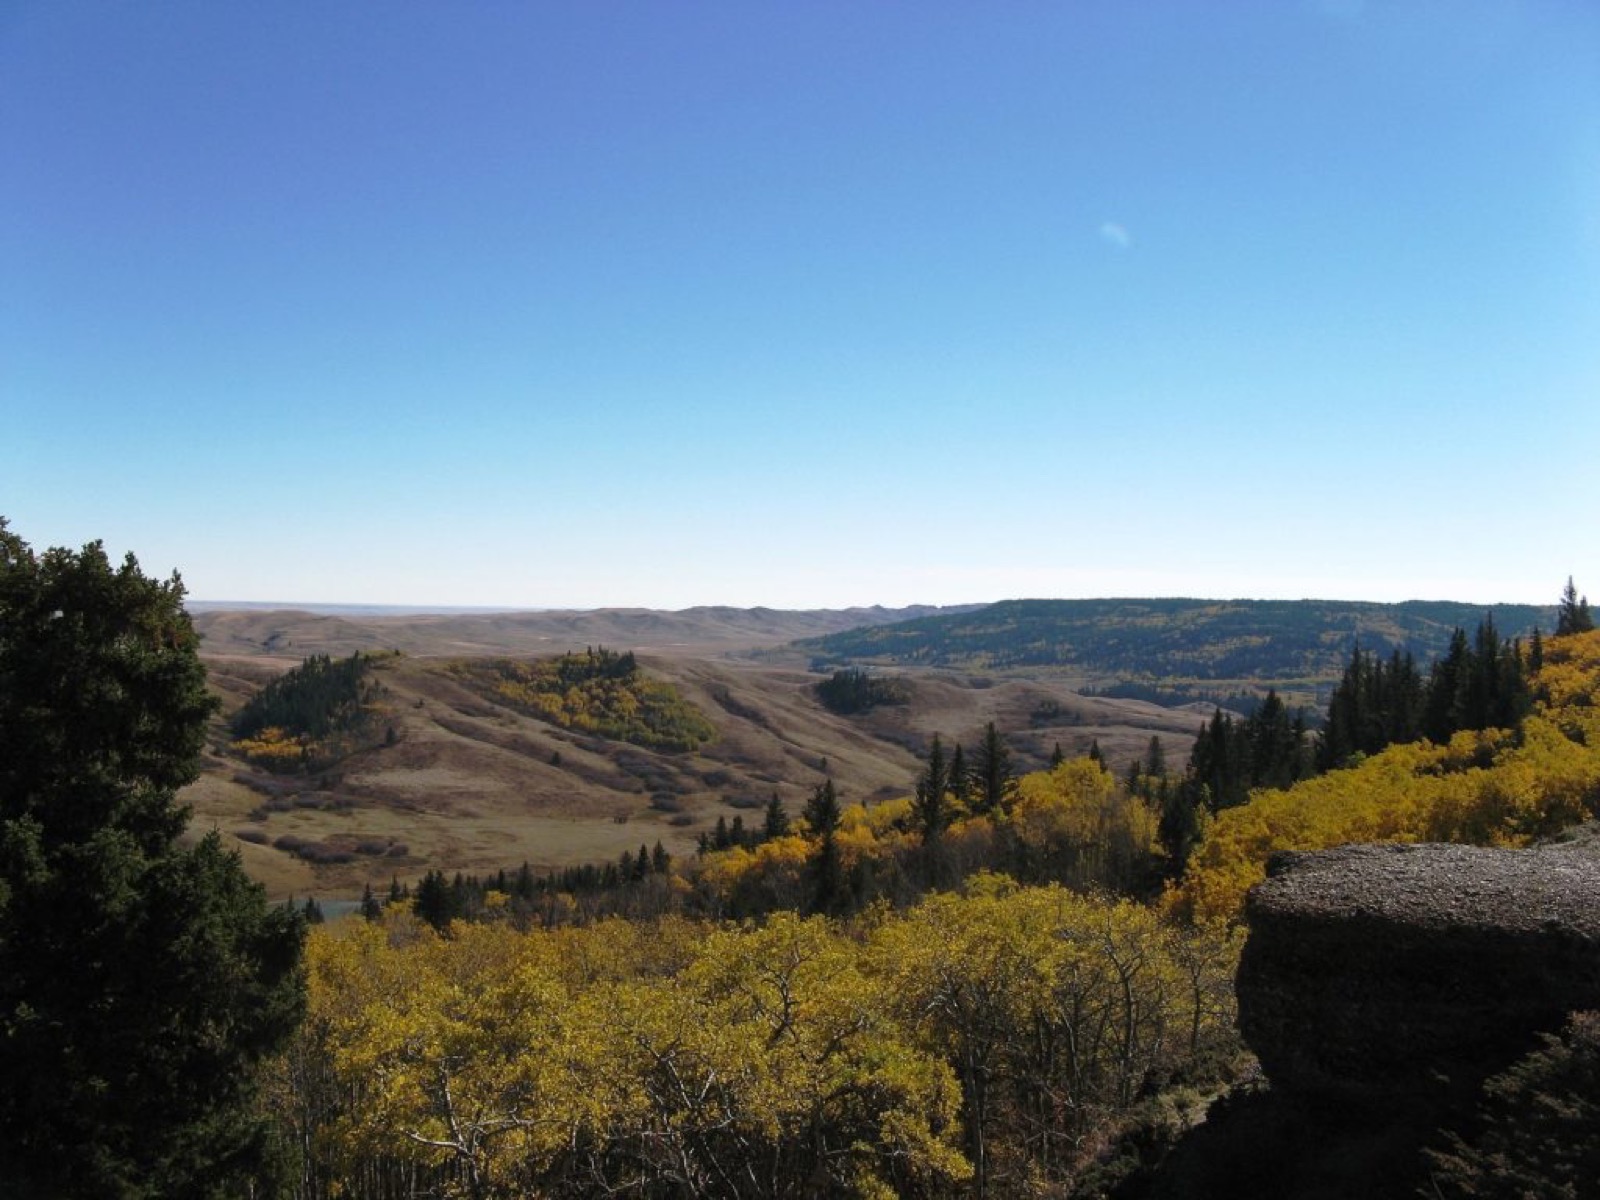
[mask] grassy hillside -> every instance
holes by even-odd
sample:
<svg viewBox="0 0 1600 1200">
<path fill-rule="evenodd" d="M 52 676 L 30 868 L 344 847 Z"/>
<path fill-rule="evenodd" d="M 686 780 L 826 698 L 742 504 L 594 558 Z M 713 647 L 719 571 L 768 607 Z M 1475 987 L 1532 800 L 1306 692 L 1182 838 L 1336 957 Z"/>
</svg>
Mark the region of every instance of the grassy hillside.
<svg viewBox="0 0 1600 1200">
<path fill-rule="evenodd" d="M 244 856 L 247 868 L 275 894 L 358 895 L 364 882 L 386 885 L 392 873 L 413 880 L 429 868 L 483 873 L 527 861 L 540 870 L 613 859 L 660 839 L 674 855 L 692 854 L 698 834 L 737 816 L 755 822 L 774 791 L 795 815 L 817 783 L 831 775 L 847 802 L 907 796 L 933 733 L 974 746 L 988 720 L 1008 732 L 1020 770 L 1043 765 L 1057 742 L 1071 756 L 1096 741 L 1118 767 L 1144 752 L 1151 735 L 1160 735 L 1173 758 L 1184 756 L 1202 715 L 1143 703 L 1076 696 L 1063 683 L 1017 679 L 984 684 L 941 675 L 913 674 L 906 679 L 906 703 L 848 717 L 829 712 L 816 696 L 816 676 L 797 670 L 691 657 L 640 657 L 640 670 L 712 725 L 714 735 L 685 749 L 651 748 L 550 720 L 536 710 L 486 693 L 459 660 L 382 656 L 371 660 L 371 741 L 337 761 L 287 773 L 267 770 L 239 757 L 229 722 L 247 700 L 283 672 L 278 659 L 209 657 L 211 688 L 224 699 L 202 779 L 184 793 L 197 830 L 219 829 Z"/>
<path fill-rule="evenodd" d="M 1444 650 L 1453 627 L 1473 629 L 1489 610 L 1503 636 L 1523 636 L 1539 624 L 1547 633 L 1555 624 L 1554 608 L 1506 604 L 1487 609 L 1463 603 L 1415 601 L 1397 604 L 1327 601 L 1213 601 L 1182 599 L 1007 600 L 970 613 L 944 614 L 810 638 L 796 643 L 820 667 L 854 663 L 984 670 L 1024 668 L 1071 668 L 1095 678 L 1294 681 L 1329 679 L 1339 674 L 1354 644 L 1385 654 L 1398 647 L 1426 661 Z"/>
</svg>

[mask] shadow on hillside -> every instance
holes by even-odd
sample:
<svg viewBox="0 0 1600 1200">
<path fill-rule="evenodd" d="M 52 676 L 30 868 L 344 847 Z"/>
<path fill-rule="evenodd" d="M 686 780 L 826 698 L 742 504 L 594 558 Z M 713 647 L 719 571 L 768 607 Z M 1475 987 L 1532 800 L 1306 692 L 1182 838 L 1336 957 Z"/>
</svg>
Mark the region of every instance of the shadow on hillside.
<svg viewBox="0 0 1600 1200">
<path fill-rule="evenodd" d="M 1263 1084 L 1243 1087 L 1213 1103 L 1205 1120 L 1180 1137 L 1161 1158 L 1137 1170 L 1108 1195 L 1114 1200 L 1237 1200 L 1244 1197 L 1272 1197 L 1276 1200 L 1415 1200 L 1427 1179 L 1421 1147 L 1434 1143 L 1438 1114 L 1409 1114 L 1316 1103 L 1281 1093 Z"/>
</svg>

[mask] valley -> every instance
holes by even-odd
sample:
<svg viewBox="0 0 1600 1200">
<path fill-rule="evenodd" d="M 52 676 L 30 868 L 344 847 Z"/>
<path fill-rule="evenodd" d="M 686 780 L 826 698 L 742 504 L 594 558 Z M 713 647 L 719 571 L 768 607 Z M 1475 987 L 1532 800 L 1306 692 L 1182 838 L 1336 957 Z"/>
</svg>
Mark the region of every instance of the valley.
<svg viewBox="0 0 1600 1200">
<path fill-rule="evenodd" d="M 845 803 L 880 802 L 911 794 L 919 762 L 934 734 L 972 745 L 988 721 L 1005 730 L 1020 770 L 1042 768 L 1057 745 L 1070 757 L 1097 743 L 1114 765 L 1142 756 L 1153 735 L 1179 760 L 1210 707 L 1165 708 L 1144 701 L 1083 696 L 1081 676 L 1040 671 L 1002 677 L 923 669 L 896 671 L 907 683 L 907 702 L 845 717 L 824 708 L 800 656 L 777 650 L 793 637 L 888 610 L 833 614 L 693 610 L 687 613 L 623 612 L 376 617 L 291 612 L 201 611 L 195 618 L 212 688 L 224 702 L 212 726 L 202 779 L 184 792 L 195 831 L 218 830 L 273 896 L 350 897 L 434 869 L 484 873 L 528 863 L 537 871 L 616 858 L 659 840 L 673 856 L 690 855 L 718 820 L 756 822 L 773 793 L 795 814 L 816 784 L 831 776 Z M 499 655 L 551 655 L 602 643 L 635 649 L 645 674 L 670 684 L 715 727 L 715 736 L 692 751 L 661 752 L 566 729 L 486 699 L 450 670 L 460 660 Z M 230 751 L 227 720 L 264 684 L 312 654 L 346 655 L 371 654 L 380 728 L 373 744 L 322 770 L 284 775 L 257 769 Z"/>
</svg>

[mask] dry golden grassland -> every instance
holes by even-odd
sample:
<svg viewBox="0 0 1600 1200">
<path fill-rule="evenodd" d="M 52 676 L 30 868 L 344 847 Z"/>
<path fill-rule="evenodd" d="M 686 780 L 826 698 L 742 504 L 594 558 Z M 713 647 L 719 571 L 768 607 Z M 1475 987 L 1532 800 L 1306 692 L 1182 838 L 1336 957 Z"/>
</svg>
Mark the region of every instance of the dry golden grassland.
<svg viewBox="0 0 1600 1200">
<path fill-rule="evenodd" d="M 341 620 L 343 640 L 328 637 L 326 620 L 291 614 L 215 614 L 241 621 L 201 620 L 212 687 L 223 699 L 201 780 L 185 792 L 196 830 L 219 830 L 273 895 L 353 896 L 432 869 L 484 873 L 529 862 L 536 870 L 611 859 L 660 839 L 674 855 L 693 854 L 698 835 L 737 815 L 754 825 L 774 791 L 795 815 L 814 786 L 830 776 L 846 800 L 884 800 L 910 793 L 920 753 L 934 733 L 971 744 L 991 719 L 1009 734 L 1020 770 L 1040 766 L 1058 741 L 1069 756 L 1096 740 L 1117 765 L 1142 753 L 1153 733 L 1161 735 L 1169 757 L 1181 761 L 1202 714 L 1133 702 L 1083 698 L 1061 680 L 972 681 L 940 673 L 911 674 L 910 703 L 847 718 L 828 712 L 815 698 L 816 674 L 739 659 L 725 623 L 696 641 L 640 651 L 641 668 L 674 686 L 716 726 L 716 736 L 693 752 L 663 753 L 558 728 L 470 691 L 447 667 L 452 658 L 390 655 L 374 658 L 371 679 L 380 686 L 370 746 L 319 772 L 276 775 L 254 768 L 230 750 L 227 719 L 258 687 L 308 654 L 377 649 L 370 626 Z M 480 652 L 506 654 L 490 618 L 453 618 L 443 626 L 449 635 L 421 648 L 455 656 L 464 641 Z M 1031 717 L 1049 702 L 1060 707 L 1053 724 L 1033 728 Z M 676 622 L 665 636 L 691 640 L 691 631 Z M 510 645 L 522 650 L 527 626 L 518 626 Z"/>
</svg>

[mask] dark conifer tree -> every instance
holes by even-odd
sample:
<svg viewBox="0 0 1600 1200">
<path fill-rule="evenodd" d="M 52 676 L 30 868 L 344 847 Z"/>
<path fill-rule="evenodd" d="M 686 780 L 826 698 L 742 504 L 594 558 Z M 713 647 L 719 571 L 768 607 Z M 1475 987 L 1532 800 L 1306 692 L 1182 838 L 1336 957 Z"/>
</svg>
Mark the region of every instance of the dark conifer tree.
<svg viewBox="0 0 1600 1200">
<path fill-rule="evenodd" d="M 811 889 L 809 908 L 813 913 L 829 913 L 837 911 L 844 899 L 842 868 L 835 837 L 842 816 L 840 804 L 832 780 L 828 779 L 815 788 L 803 815 L 818 846 L 808 863 Z"/>
<path fill-rule="evenodd" d="M 935 733 L 930 750 L 926 767 L 917 780 L 914 803 L 914 815 L 918 829 L 925 844 L 938 840 L 950 820 L 947 801 L 948 783 L 948 769 L 940 737 Z"/>
<path fill-rule="evenodd" d="M 766 840 L 771 840 L 789 835 L 790 829 L 790 821 L 778 793 L 774 791 L 766 807 L 763 829 L 763 835 Z"/>
<path fill-rule="evenodd" d="M 1445 744 L 1456 731 L 1466 727 L 1464 720 L 1467 690 L 1471 673 L 1470 651 L 1464 630 L 1454 629 L 1446 654 L 1434 663 L 1430 676 L 1423 720 L 1423 735 L 1436 744 Z"/>
<path fill-rule="evenodd" d="M 836 791 L 831 778 L 816 786 L 802 813 L 813 838 L 830 837 L 839 826 L 842 814 Z"/>
<path fill-rule="evenodd" d="M 0 1191 L 15 1197 L 188 1197 L 260 1194 L 275 1188 L 274 1157 L 255 1102 L 259 1063 L 284 1043 L 304 1009 L 299 963 L 303 924 L 297 913 L 271 905 L 214 833 L 187 847 L 179 842 L 189 817 L 176 792 L 197 778 L 212 701 L 179 582 L 145 578 L 132 556 L 114 567 L 100 544 L 36 554 L 0 520 L 0 1081 Z"/>
<path fill-rule="evenodd" d="M 991 813 L 1002 811 L 1008 807 L 1017 784 L 1012 771 L 1009 747 L 994 722 L 990 721 L 986 726 L 977 750 L 974 772 L 977 783 L 979 811 Z"/>
<path fill-rule="evenodd" d="M 957 804 L 963 808 L 969 808 L 972 800 L 973 771 L 967 765 L 962 744 L 957 741 L 951 756 L 948 771 L 948 791 Z"/>
<path fill-rule="evenodd" d="M 1573 580 L 1569 575 L 1559 606 L 1555 636 L 1563 636 L 1592 631 L 1595 627 L 1586 595 L 1580 598 Z"/>
</svg>

